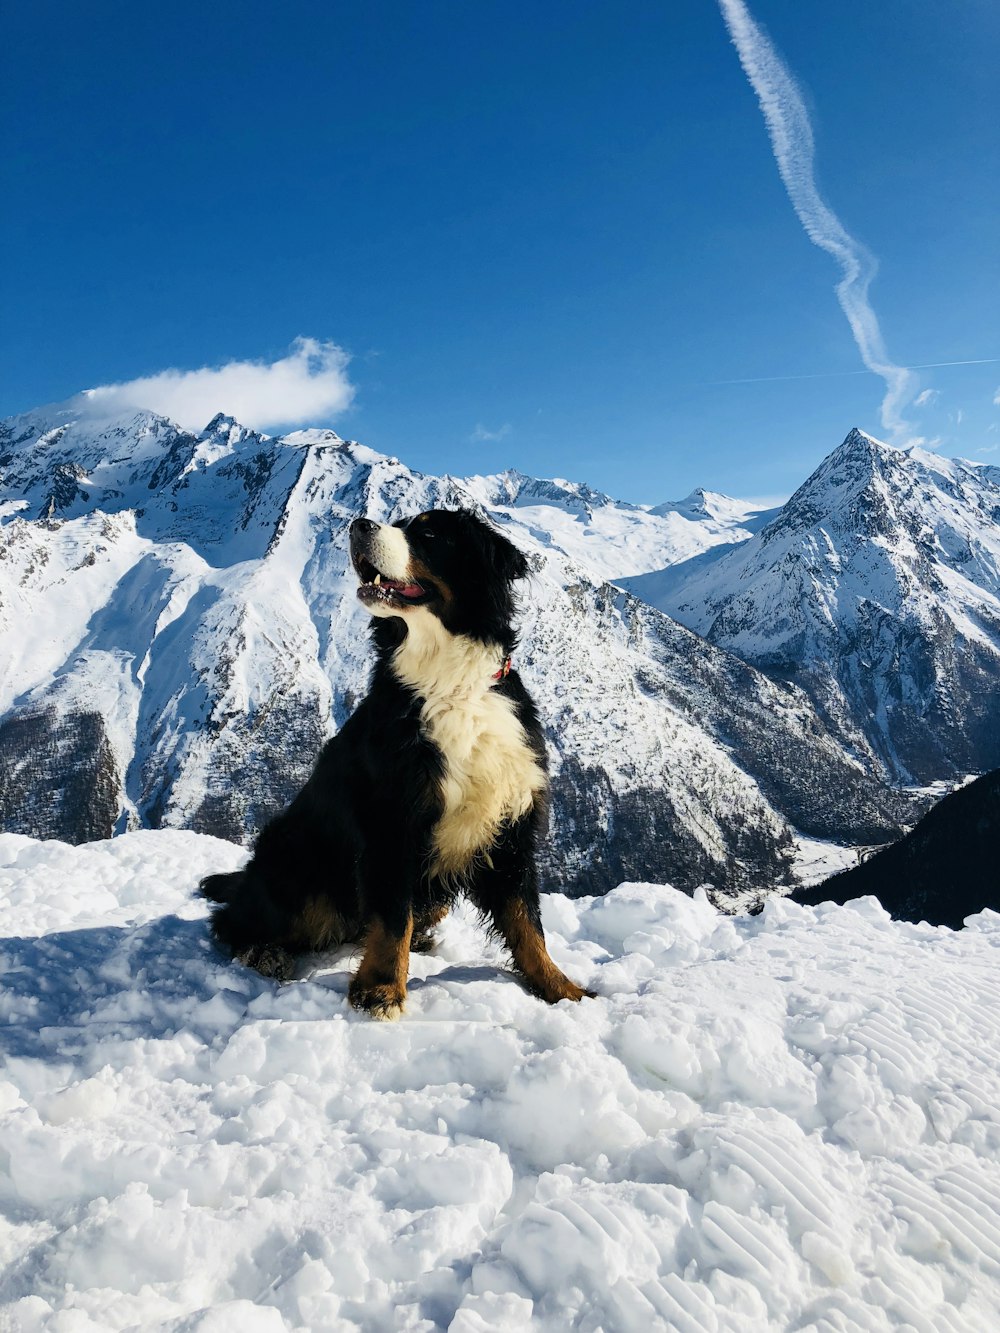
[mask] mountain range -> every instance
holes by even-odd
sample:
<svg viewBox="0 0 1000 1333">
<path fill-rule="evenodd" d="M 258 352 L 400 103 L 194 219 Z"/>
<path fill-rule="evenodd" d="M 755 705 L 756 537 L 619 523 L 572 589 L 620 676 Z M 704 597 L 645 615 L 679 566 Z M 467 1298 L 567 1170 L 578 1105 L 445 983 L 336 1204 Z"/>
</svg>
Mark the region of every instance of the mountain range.
<svg viewBox="0 0 1000 1333">
<path fill-rule="evenodd" d="M 579 483 L 516 474 L 431 478 L 325 429 L 268 438 L 222 415 L 194 434 L 149 411 L 104 419 L 76 401 L 0 422 L 0 829 L 79 842 L 138 827 L 187 827 L 244 843 L 298 789 L 323 741 L 346 719 L 367 682 L 367 634 L 347 554 L 346 527 L 360 513 L 386 522 L 440 504 L 486 511 L 530 557 L 517 666 L 540 704 L 553 772 L 553 822 L 542 865 L 547 886 L 575 895 L 603 892 L 623 880 L 667 881 L 689 891 L 705 881 L 733 900 L 797 884 L 818 848 L 880 844 L 900 835 L 928 805 L 926 786 L 1000 764 L 997 567 L 1000 484 L 991 470 L 888 447 L 854 430 L 784 507 L 768 512 L 708 491 L 653 507 L 618 502 Z"/>
</svg>

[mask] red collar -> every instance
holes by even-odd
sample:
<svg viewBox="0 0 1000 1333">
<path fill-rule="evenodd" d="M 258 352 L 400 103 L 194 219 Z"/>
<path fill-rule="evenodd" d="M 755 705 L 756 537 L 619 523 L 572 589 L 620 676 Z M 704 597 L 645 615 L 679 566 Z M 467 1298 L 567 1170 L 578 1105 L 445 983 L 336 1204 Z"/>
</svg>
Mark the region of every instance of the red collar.
<svg viewBox="0 0 1000 1333">
<path fill-rule="evenodd" d="M 501 680 L 509 674 L 512 668 L 512 659 L 508 655 L 499 671 L 495 673 L 492 678 L 495 680 Z"/>
</svg>

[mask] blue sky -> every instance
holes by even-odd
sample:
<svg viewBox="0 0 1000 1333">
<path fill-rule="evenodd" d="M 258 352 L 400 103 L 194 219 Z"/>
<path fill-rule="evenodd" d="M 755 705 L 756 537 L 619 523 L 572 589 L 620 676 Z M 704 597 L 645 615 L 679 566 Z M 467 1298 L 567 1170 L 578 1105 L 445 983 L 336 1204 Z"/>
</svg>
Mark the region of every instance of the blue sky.
<svg viewBox="0 0 1000 1333">
<path fill-rule="evenodd" d="M 715 0 L 644 3 L 342 3 L 74 4 L 38 2 L 5 11 L 0 110 L 5 127 L 5 205 L 0 223 L 6 338 L 0 378 L 0 415 L 67 397 L 84 388 L 140 380 L 198 412 L 214 395 L 237 399 L 273 427 L 277 414 L 333 427 L 427 471 L 521 470 L 582 479 L 622 497 L 658 503 L 701 485 L 739 495 L 787 494 L 855 423 L 885 438 L 883 378 L 868 372 L 837 294 L 838 262 L 809 240 L 781 179 L 762 109 Z M 815 142 L 818 188 L 843 227 L 879 261 L 868 302 L 894 366 L 1000 357 L 1000 11 L 992 0 L 813 3 L 755 0 L 752 6 L 798 85 Z M 1000 362 L 916 371 L 901 405 L 898 440 L 921 436 L 946 453 L 1000 461 Z M 235 363 L 223 377 L 161 376 Z"/>
</svg>

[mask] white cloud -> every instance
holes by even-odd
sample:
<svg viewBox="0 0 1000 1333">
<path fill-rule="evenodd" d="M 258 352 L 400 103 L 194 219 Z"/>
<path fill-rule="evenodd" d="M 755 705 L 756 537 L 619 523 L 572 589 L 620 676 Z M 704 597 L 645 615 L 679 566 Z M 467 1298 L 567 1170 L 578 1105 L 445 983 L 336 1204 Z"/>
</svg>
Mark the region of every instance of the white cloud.
<svg viewBox="0 0 1000 1333">
<path fill-rule="evenodd" d="M 914 400 L 914 405 L 918 407 L 922 407 L 931 403 L 939 396 L 940 391 L 928 388 L 922 391 Z"/>
<path fill-rule="evenodd" d="M 481 423 L 478 423 L 469 437 L 470 443 L 497 442 L 508 436 L 512 429 L 510 423 L 505 423 L 496 430 L 490 430 Z"/>
<path fill-rule="evenodd" d="M 1000 388 L 999 386 L 993 399 L 993 404 L 1000 407 Z"/>
<path fill-rule="evenodd" d="M 810 121 L 796 82 L 763 30 L 757 26 L 742 0 L 719 0 L 722 13 L 742 66 L 756 94 L 764 116 L 777 166 L 791 203 L 810 240 L 833 256 L 844 274 L 835 289 L 865 366 L 885 380 L 886 391 L 881 408 L 881 424 L 897 436 L 908 428 L 900 413 L 915 389 L 916 379 L 907 368 L 894 364 L 888 356 L 876 316 L 868 298 L 868 290 L 877 270 L 877 261 L 863 245 L 850 235 L 819 193 L 815 177 L 815 151 Z"/>
<path fill-rule="evenodd" d="M 124 383 L 104 385 L 86 391 L 80 397 L 103 411 L 144 408 L 160 413 L 188 429 L 200 430 L 220 411 L 232 416 L 245 425 L 260 429 L 272 427 L 322 423 L 349 406 L 356 391 L 346 375 L 349 354 L 332 342 L 299 336 L 285 356 L 272 362 L 232 361 L 217 367 L 204 367 L 188 371 L 169 369 Z"/>
</svg>

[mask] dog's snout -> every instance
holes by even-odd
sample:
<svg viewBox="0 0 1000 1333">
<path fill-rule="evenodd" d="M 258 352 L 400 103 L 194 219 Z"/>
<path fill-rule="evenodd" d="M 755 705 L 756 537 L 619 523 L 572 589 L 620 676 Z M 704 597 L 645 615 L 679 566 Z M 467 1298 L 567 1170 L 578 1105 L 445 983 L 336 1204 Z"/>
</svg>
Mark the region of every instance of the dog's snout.
<svg viewBox="0 0 1000 1333">
<path fill-rule="evenodd" d="M 380 526 L 375 522 L 365 517 L 359 517 L 352 521 L 350 528 L 351 537 L 359 537 L 373 533 Z"/>
</svg>

